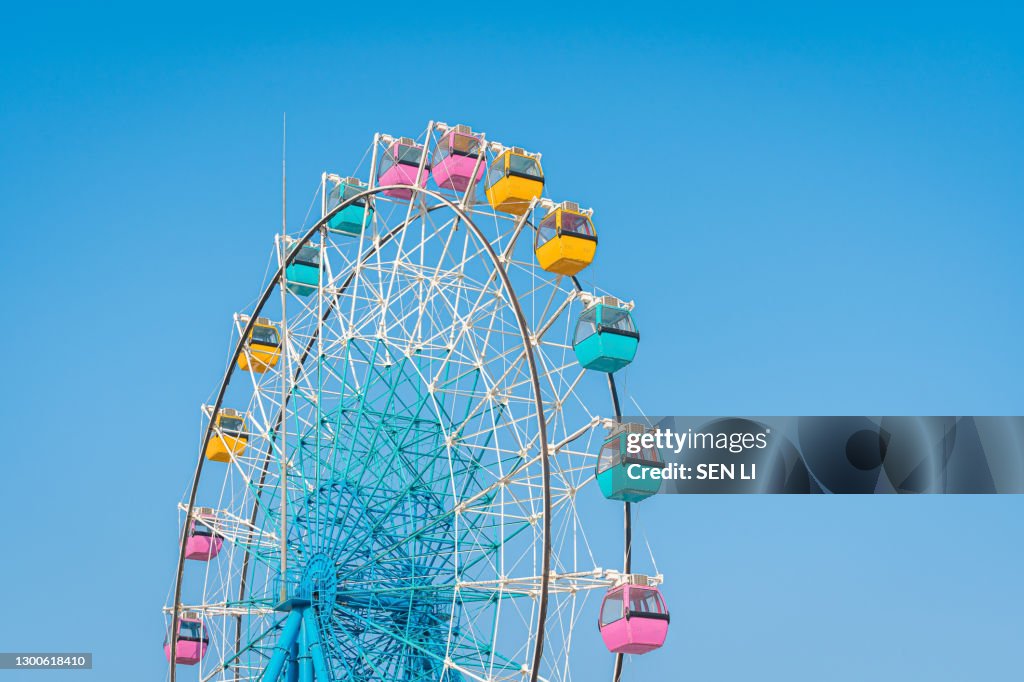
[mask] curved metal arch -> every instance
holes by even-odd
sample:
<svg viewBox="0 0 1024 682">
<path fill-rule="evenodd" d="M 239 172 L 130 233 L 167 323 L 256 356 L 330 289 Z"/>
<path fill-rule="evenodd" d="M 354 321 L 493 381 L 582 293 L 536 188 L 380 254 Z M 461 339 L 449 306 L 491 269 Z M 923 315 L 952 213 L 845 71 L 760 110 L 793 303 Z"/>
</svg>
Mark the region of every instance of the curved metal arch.
<svg viewBox="0 0 1024 682">
<path fill-rule="evenodd" d="M 632 546 L 632 535 L 631 502 L 623 502 L 624 508 L 624 573 L 631 574 Z M 621 422 L 621 414 L 617 390 L 613 373 L 608 373 L 608 381 L 616 420 Z M 624 655 L 620 653 L 615 655 L 612 682 L 620 682 L 620 678 L 624 659 Z"/>
<path fill-rule="evenodd" d="M 624 533 L 623 570 L 626 574 L 631 573 L 632 555 L 632 532 L 631 503 L 623 501 L 624 509 Z M 616 421 L 621 421 L 621 412 L 617 388 L 614 377 L 614 373 L 608 373 L 607 377 L 609 389 Z M 612 682 L 620 682 L 621 673 L 624 660 L 624 655 L 620 653 L 615 655 Z M 571 279 L 577 291 L 583 290 L 575 274 Z"/>
<path fill-rule="evenodd" d="M 543 501 L 544 517 L 541 589 L 530 682 L 537 682 L 544 641 L 549 585 L 551 535 L 550 518 L 551 512 L 550 469 L 546 424 L 538 370 L 528 326 L 519 301 L 504 265 L 481 230 L 463 209 L 435 191 L 413 185 L 389 185 L 368 189 L 345 200 L 325 215 L 298 240 L 296 245 L 280 264 L 277 272 L 258 299 L 253 311 L 240 335 L 217 393 L 213 408 L 214 415 L 220 410 L 238 358 L 241 354 L 257 318 L 276 287 L 282 284 L 286 276 L 286 270 L 303 246 L 326 225 L 330 218 L 356 201 L 393 189 L 404 189 L 433 198 L 450 209 L 464 222 L 485 250 L 501 280 L 515 314 L 530 371 L 537 413 L 543 480 Z M 176 654 L 177 634 L 180 617 L 181 591 L 185 557 L 186 535 L 183 531 L 176 573 L 170 634 L 170 682 L 176 681 Z M 205 451 L 213 433 L 213 420 L 209 420 L 204 434 L 187 504 L 185 530 L 192 518 L 200 478 L 205 458 Z"/>
</svg>

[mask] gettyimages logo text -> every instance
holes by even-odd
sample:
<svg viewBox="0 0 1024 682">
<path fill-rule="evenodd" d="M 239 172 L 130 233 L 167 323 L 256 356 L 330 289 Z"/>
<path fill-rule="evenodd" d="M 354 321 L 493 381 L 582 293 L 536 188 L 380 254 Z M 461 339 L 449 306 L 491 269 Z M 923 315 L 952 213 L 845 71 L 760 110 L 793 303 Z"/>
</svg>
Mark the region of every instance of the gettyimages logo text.
<svg viewBox="0 0 1024 682">
<path fill-rule="evenodd" d="M 696 432 L 689 428 L 686 432 L 675 432 L 670 429 L 658 429 L 643 433 L 629 433 L 626 438 L 626 454 L 637 455 L 646 450 L 654 448 L 661 452 L 670 451 L 677 455 L 685 449 L 726 450 L 731 453 L 738 454 L 752 448 L 763 449 L 768 446 L 768 436 L 770 429 L 757 433 Z"/>
</svg>

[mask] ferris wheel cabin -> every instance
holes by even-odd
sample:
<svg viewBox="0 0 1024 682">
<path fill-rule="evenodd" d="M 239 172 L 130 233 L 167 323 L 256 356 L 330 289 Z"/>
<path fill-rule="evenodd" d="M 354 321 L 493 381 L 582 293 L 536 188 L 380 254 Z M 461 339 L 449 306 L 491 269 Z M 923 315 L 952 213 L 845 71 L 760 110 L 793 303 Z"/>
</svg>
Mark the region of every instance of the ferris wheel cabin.
<svg viewBox="0 0 1024 682">
<path fill-rule="evenodd" d="M 541 196 L 544 185 L 544 178 L 539 154 L 532 154 L 520 148 L 513 148 L 503 151 L 491 164 L 487 172 L 486 196 L 490 205 L 497 211 L 518 215 L 522 215 L 527 211 L 532 200 Z"/>
<path fill-rule="evenodd" d="M 628 365 L 633 361 L 639 342 L 639 333 L 628 308 L 614 297 L 604 296 L 584 311 L 578 319 L 573 342 L 574 350 L 579 364 L 589 370 L 612 373 Z"/>
<path fill-rule="evenodd" d="M 602 603 L 599 620 L 599 629 L 604 643 L 610 652 L 618 654 L 643 654 L 661 647 L 665 642 L 670 620 L 665 600 L 656 586 L 649 585 L 649 577 L 640 575 L 629 575 L 626 583 L 612 588 L 606 595 Z"/>
<path fill-rule="evenodd" d="M 486 164 L 483 155 L 483 141 L 481 136 L 473 133 L 469 126 L 458 125 L 448 130 L 440 139 L 435 149 L 432 166 L 432 176 L 437 186 L 462 193 L 480 181 Z"/>
<path fill-rule="evenodd" d="M 354 201 L 334 214 L 328 221 L 327 226 L 330 231 L 353 236 L 359 236 L 362 232 L 365 225 L 371 222 L 373 214 L 373 207 L 369 204 L 367 196 Z M 343 202 L 347 201 L 367 190 L 368 186 L 357 178 L 349 177 L 341 180 L 329 191 L 327 207 L 328 212 Z"/>
<path fill-rule="evenodd" d="M 634 503 L 639 502 L 657 493 L 661 485 L 661 479 L 650 476 L 650 470 L 663 468 L 667 465 L 660 459 L 657 449 L 652 446 L 646 448 L 636 441 L 632 448 L 635 452 L 630 452 L 629 436 L 636 438 L 647 432 L 641 424 L 626 423 L 616 425 L 604 443 L 596 465 L 595 474 L 600 489 L 605 498 L 620 501 Z"/>
<path fill-rule="evenodd" d="M 561 275 L 574 276 L 593 262 L 597 246 L 597 236 L 591 218 L 591 211 L 582 211 L 576 203 L 567 201 L 559 205 L 542 219 L 536 232 L 535 241 L 535 253 L 538 263 L 543 270 Z"/>
<path fill-rule="evenodd" d="M 186 547 L 185 558 L 189 560 L 202 561 L 208 561 L 216 557 L 222 548 L 223 540 L 204 520 L 212 517 L 213 510 L 206 508 L 197 508 L 196 516 L 189 525 Z"/>
<path fill-rule="evenodd" d="M 307 244 L 298 249 L 291 262 L 286 268 L 287 289 L 298 296 L 308 296 L 316 290 L 319 284 L 320 268 L 320 251 L 318 247 Z"/>
<path fill-rule="evenodd" d="M 402 137 L 392 143 L 383 154 L 379 163 L 377 181 L 379 186 L 396 185 L 410 185 L 425 188 L 427 176 L 430 171 L 429 162 L 420 168 L 425 151 L 422 145 L 418 145 L 410 138 Z M 386 196 L 407 200 L 412 197 L 412 189 L 398 188 L 382 191 Z"/>
<path fill-rule="evenodd" d="M 249 333 L 243 352 L 238 357 L 237 364 L 240 369 L 257 373 L 261 373 L 276 366 L 280 358 L 281 350 L 281 340 L 278 328 L 268 318 L 257 318 Z"/>
<path fill-rule="evenodd" d="M 230 462 L 232 458 L 242 455 L 247 447 L 248 435 L 245 428 L 243 415 L 235 410 L 223 407 L 216 415 L 214 419 L 214 428 L 205 451 L 206 458 L 213 461 L 224 462 Z"/>
<path fill-rule="evenodd" d="M 206 654 L 209 644 L 209 636 L 202 621 L 198 617 L 186 612 L 179 617 L 176 648 L 174 662 L 179 664 L 192 665 L 199 663 Z M 165 636 L 164 643 L 164 649 L 166 660 L 171 661 L 171 649 L 169 636 Z"/>
</svg>

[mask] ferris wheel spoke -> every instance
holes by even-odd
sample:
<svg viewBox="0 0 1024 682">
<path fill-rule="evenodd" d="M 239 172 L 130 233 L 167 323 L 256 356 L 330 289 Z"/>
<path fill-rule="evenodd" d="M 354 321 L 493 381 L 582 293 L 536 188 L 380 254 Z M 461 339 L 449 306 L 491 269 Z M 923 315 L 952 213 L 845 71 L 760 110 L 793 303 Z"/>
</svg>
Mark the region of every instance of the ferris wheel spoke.
<svg viewBox="0 0 1024 682">
<path fill-rule="evenodd" d="M 353 622 L 362 626 L 362 633 L 372 632 L 378 636 L 375 640 L 384 658 L 391 656 L 396 644 L 406 658 L 411 651 L 433 674 L 429 679 L 437 679 L 437 673 L 446 668 L 455 670 L 470 678 L 484 682 L 505 677 L 485 677 L 486 672 L 504 671 L 518 675 L 523 667 L 521 663 L 492 650 L 489 640 L 479 640 L 461 631 L 453 637 L 446 619 L 427 610 L 418 613 L 410 611 L 405 602 L 389 607 L 403 615 L 406 622 L 404 627 L 394 628 L 383 626 L 381 620 L 368 617 L 365 610 L 339 605 L 336 611 L 341 631 L 346 634 L 359 629 L 351 627 Z M 361 653 L 360 659 L 378 673 L 387 667 L 380 662 L 371 660 L 373 655 L 366 648 L 356 646 Z M 387 604 L 375 603 L 376 608 L 388 609 Z M 381 639 L 388 641 L 391 646 L 378 644 Z M 409 621 L 417 621 L 416 625 L 410 628 Z M 438 643 L 431 647 L 431 639 Z"/>
</svg>

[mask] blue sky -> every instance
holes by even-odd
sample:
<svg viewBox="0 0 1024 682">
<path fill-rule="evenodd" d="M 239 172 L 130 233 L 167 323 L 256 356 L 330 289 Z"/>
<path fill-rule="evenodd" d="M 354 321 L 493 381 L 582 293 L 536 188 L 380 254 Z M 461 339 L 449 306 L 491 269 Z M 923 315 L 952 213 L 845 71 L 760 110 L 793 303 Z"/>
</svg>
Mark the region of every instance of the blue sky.
<svg viewBox="0 0 1024 682">
<path fill-rule="evenodd" d="M 369 4 L 296 7 L 68 3 L 8 6 L 0 30 L 0 204 L 3 208 L 6 373 L 6 474 L 0 481 L 0 522 L 9 547 L 0 568 L 7 617 L 0 626 L 0 649 L 95 650 L 98 669 L 80 679 L 152 679 L 162 674 L 160 617 L 175 560 L 175 511 L 196 455 L 200 404 L 214 388 L 227 352 L 230 315 L 256 297 L 279 216 L 280 119 L 289 113 L 290 222 L 300 223 L 321 171 L 354 168 L 375 131 L 418 134 L 429 119 L 468 123 L 500 140 L 542 151 L 551 191 L 597 208 L 602 242 L 592 276 L 606 288 L 636 300 L 644 347 L 623 380 L 648 412 L 670 414 L 1021 414 L 1024 211 L 1024 17 L 1011 3 L 784 4 L 768 9 L 754 3 L 467 6 L 392 4 L 378 15 Z M 672 577 L 673 632 L 665 650 L 634 662 L 630 679 L 1010 679 L 1022 626 L 1020 498 L 820 499 L 669 497 L 646 502 L 642 513 L 662 571 Z"/>
</svg>

